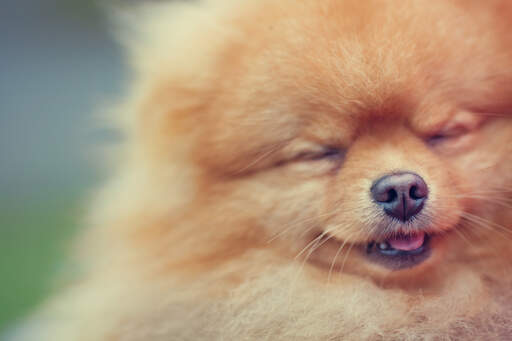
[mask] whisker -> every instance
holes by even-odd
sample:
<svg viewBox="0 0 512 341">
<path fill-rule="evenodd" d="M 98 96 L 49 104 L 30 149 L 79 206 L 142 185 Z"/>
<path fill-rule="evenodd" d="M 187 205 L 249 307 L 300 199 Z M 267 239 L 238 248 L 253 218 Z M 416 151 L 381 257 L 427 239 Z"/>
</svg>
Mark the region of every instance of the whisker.
<svg viewBox="0 0 512 341">
<path fill-rule="evenodd" d="M 491 198 L 484 195 L 457 195 L 453 196 L 446 196 L 446 198 L 468 199 L 475 199 L 485 201 L 499 205 L 507 208 L 511 208 L 512 210 L 512 199 L 502 198 Z"/>
<path fill-rule="evenodd" d="M 289 224 L 285 225 L 284 230 L 281 231 L 270 238 L 267 242 L 267 243 L 271 243 L 271 242 L 285 234 L 294 227 L 301 224 L 324 217 L 329 216 L 336 214 L 336 213 L 340 211 L 338 209 L 331 212 L 326 213 L 308 217 L 300 220 L 295 221 Z M 307 230 L 302 233 L 305 234 L 305 233 L 312 228 L 308 228 Z M 313 223 L 313 227 L 315 226 Z"/>
<path fill-rule="evenodd" d="M 291 229 L 299 224 L 314 220 L 321 218 L 328 217 L 327 221 L 331 216 L 333 216 L 342 211 L 342 207 L 340 207 L 328 212 L 317 215 L 294 221 L 292 223 L 285 225 L 285 226 L 284 230 L 279 232 L 271 237 L 267 242 L 269 243 L 273 241 L 289 231 Z M 299 235 L 302 237 L 314 227 L 317 225 L 313 224 L 310 226 Z M 326 223 L 326 221 L 323 222 Z"/>
<path fill-rule="evenodd" d="M 324 231 L 306 245 L 295 257 L 295 259 L 297 259 L 305 252 L 316 243 L 320 241 L 328 232 L 326 231 Z"/>
<path fill-rule="evenodd" d="M 354 245 L 355 244 L 351 243 L 349 249 L 348 249 L 343 261 L 341 268 L 340 273 L 343 273 L 345 266 L 347 260 L 350 252 L 352 249 Z"/>
<path fill-rule="evenodd" d="M 347 240 L 352 236 L 348 236 L 340 246 L 337 251 L 331 263 L 328 275 L 328 280 L 326 281 L 330 282 L 335 263 L 340 253 L 345 246 L 347 242 Z"/>
<path fill-rule="evenodd" d="M 333 235 L 328 235 L 327 238 L 326 238 L 321 241 L 320 241 L 311 247 L 309 252 L 307 256 L 306 255 L 306 260 L 308 259 L 311 254 L 328 241 L 334 237 Z"/>
<path fill-rule="evenodd" d="M 465 216 L 467 218 L 473 219 L 480 222 L 482 224 L 486 224 L 490 226 L 494 227 L 504 232 L 511 233 L 512 233 L 512 231 L 508 228 L 504 226 L 481 217 L 467 212 L 463 212 L 462 211 L 461 216 Z"/>
<path fill-rule="evenodd" d="M 474 246 L 472 244 L 466 237 L 461 230 L 457 229 L 454 229 L 454 231 L 458 234 L 460 238 L 470 246 Z"/>
<path fill-rule="evenodd" d="M 486 116 L 495 117 L 503 118 L 507 118 L 510 116 L 506 114 L 491 113 L 483 112 L 475 112 L 476 115 Z"/>
<path fill-rule="evenodd" d="M 493 228 L 492 226 L 488 226 L 488 225 L 481 221 L 476 220 L 472 217 L 468 216 L 462 216 L 461 218 L 465 221 L 464 225 L 477 230 L 484 228 L 486 231 L 498 234 L 499 236 L 508 240 L 512 241 L 512 231 Z"/>
</svg>

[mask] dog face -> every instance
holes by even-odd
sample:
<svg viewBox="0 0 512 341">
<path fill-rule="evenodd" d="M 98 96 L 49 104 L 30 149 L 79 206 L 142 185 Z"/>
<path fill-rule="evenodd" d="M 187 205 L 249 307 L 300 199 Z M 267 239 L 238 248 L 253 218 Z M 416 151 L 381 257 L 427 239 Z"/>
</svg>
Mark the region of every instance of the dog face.
<svg viewBox="0 0 512 341">
<path fill-rule="evenodd" d="M 124 36 L 135 73 L 132 91 L 119 110 L 127 140 L 118 173 L 93 206 L 92 228 L 83 246 L 86 278 L 58 297 L 44 319 L 47 337 L 38 331 L 38 339 L 59 340 L 160 340 L 265 339 L 288 340 L 507 339 L 511 334 L 510 223 L 512 219 L 512 69 L 511 2 L 504 0 L 474 1 L 282 0 L 207 0 L 199 2 L 160 1 L 138 11 L 134 21 L 140 29 Z"/>
<path fill-rule="evenodd" d="M 137 115 L 137 142 L 154 178 L 168 177 L 162 170 L 173 164 L 187 165 L 187 180 L 194 190 L 184 207 L 185 215 L 206 220 L 188 234 L 211 253 L 232 255 L 227 249 L 275 248 L 291 259 L 298 258 L 324 270 L 353 272 L 382 279 L 420 276 L 449 258 L 466 257 L 470 248 L 459 240 L 495 234 L 503 227 L 497 208 L 510 198 L 512 127 L 510 117 L 512 82 L 512 52 L 504 18 L 510 9 L 498 3 L 489 4 L 448 2 L 389 4 L 378 2 L 336 1 L 274 4 L 266 1 L 252 4 L 234 5 L 222 14 L 182 37 L 183 54 L 158 58 L 145 55 L 140 68 L 148 90 Z"/>
</svg>

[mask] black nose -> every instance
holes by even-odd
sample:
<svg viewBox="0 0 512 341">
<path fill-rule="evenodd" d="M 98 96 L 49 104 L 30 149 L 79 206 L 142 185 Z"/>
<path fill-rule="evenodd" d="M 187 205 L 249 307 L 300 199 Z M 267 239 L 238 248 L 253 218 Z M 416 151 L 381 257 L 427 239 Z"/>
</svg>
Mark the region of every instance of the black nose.
<svg viewBox="0 0 512 341">
<path fill-rule="evenodd" d="M 375 181 L 371 188 L 371 193 L 373 198 L 383 209 L 388 215 L 405 222 L 421 211 L 428 196 L 428 187 L 423 178 L 416 174 L 409 172 L 402 172 L 385 176 Z"/>
</svg>

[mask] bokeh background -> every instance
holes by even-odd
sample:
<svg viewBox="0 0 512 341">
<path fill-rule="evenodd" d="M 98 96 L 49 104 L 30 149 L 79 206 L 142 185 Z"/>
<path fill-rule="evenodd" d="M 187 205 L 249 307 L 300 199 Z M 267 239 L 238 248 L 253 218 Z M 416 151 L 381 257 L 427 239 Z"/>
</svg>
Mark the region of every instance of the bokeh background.
<svg viewBox="0 0 512 341">
<path fill-rule="evenodd" d="M 97 4 L 90 0 L 2 0 L 0 7 L 0 334 L 34 309 L 50 291 L 54 276 L 65 261 L 69 242 L 81 227 L 80 223 L 85 211 L 88 191 L 101 181 L 103 176 L 94 163 L 97 146 L 112 138 L 112 133 L 97 126 L 93 118 L 96 111 L 122 93 L 125 70 L 121 61 L 121 52 L 109 33 L 108 21 Z"/>
</svg>

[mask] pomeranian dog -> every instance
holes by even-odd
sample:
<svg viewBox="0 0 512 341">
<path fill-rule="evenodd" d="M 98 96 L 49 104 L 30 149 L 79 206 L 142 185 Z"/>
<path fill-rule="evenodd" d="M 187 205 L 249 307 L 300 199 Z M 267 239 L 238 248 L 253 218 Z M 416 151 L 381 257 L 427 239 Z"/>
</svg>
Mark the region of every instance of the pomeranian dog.
<svg viewBox="0 0 512 341">
<path fill-rule="evenodd" d="M 134 72 L 132 89 L 119 109 L 119 126 L 126 136 L 117 170 L 92 209 L 91 228 L 80 245 L 81 278 L 64 290 L 43 312 L 48 340 L 503 340 L 512 338 L 512 36 L 512 2 L 505 0 L 464 0 L 398 1 L 364 0 L 206 0 L 190 2 L 164 1 L 139 4 L 122 39 Z"/>
</svg>

